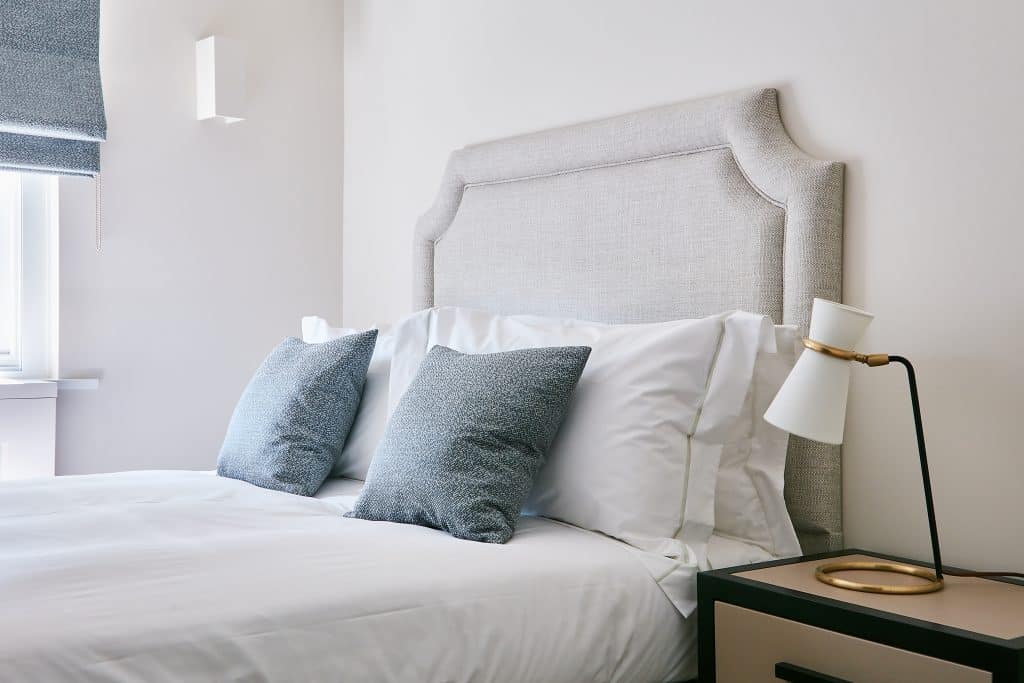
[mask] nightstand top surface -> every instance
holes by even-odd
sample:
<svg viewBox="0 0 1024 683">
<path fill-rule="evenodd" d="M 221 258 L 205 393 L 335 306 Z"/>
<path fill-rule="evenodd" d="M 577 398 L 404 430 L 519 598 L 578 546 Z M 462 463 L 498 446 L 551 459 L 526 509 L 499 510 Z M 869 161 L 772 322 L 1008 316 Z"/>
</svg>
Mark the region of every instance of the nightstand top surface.
<svg viewBox="0 0 1024 683">
<path fill-rule="evenodd" d="M 863 554 L 852 553 L 828 558 L 783 564 L 754 570 L 733 572 L 734 576 L 892 614 L 951 627 L 1006 640 L 1024 637 L 1024 586 L 986 579 L 946 576 L 944 589 L 935 593 L 916 595 L 884 595 L 847 590 L 822 583 L 815 578 L 815 568 L 822 564 L 841 561 L 877 561 L 879 557 Z M 865 582 L 884 583 L 914 583 L 914 577 L 879 572 L 861 571 L 857 572 L 839 572 L 834 575 Z"/>
</svg>

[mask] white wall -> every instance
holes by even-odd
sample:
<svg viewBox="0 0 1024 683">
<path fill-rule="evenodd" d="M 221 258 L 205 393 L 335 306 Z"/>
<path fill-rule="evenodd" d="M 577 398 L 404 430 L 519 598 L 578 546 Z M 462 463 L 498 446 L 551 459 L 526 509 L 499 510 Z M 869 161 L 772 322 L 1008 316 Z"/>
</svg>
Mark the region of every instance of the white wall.
<svg viewBox="0 0 1024 683">
<path fill-rule="evenodd" d="M 410 308 L 410 240 L 415 220 L 434 197 L 447 153 L 465 144 L 750 86 L 780 86 L 784 120 L 797 143 L 815 156 L 847 162 L 845 299 L 878 314 L 863 349 L 908 355 L 918 367 L 939 519 L 949 563 L 1024 569 L 1024 519 L 1020 499 L 1024 481 L 1019 411 L 1024 399 L 1024 286 L 1019 272 L 1024 240 L 1019 202 L 1024 179 L 1024 45 L 1019 38 L 1024 6 L 1014 2 L 912 1 L 821 2 L 814 0 L 753 1 L 473 0 L 346 0 L 345 19 L 346 134 L 344 300 L 348 325 L 394 318 Z M 845 457 L 845 513 L 849 544 L 926 558 L 929 550 L 910 410 L 903 371 L 894 366 L 876 369 L 856 367 Z"/>
<path fill-rule="evenodd" d="M 284 335 L 297 334 L 300 316 L 312 312 L 337 318 L 341 312 L 342 7 L 336 0 L 296 0 L 287 4 L 266 0 L 103 0 L 101 11 L 101 63 L 110 137 L 102 149 L 104 240 L 101 254 L 93 248 L 93 186 L 90 180 L 62 181 L 60 360 L 63 375 L 103 374 L 98 392 L 62 392 L 58 404 L 58 472 L 62 474 L 144 468 L 212 468 L 234 403 L 257 364 Z M 242 40 L 248 49 L 248 121 L 231 125 L 195 119 L 194 42 L 214 32 Z"/>
</svg>

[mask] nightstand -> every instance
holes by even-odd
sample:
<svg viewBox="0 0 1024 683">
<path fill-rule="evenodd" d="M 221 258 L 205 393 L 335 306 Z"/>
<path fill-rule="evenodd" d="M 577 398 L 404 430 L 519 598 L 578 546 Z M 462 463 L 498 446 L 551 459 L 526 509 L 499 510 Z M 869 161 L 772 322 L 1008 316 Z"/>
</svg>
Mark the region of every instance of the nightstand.
<svg viewBox="0 0 1024 683">
<path fill-rule="evenodd" d="M 752 683 L 786 681 L 794 683 L 891 682 L 934 683 L 1024 683 L 1024 585 L 1007 581 L 947 576 L 944 590 L 924 595 L 883 595 L 845 590 L 819 582 L 813 573 L 816 566 L 828 560 L 858 560 L 883 559 L 918 564 L 903 559 L 857 550 L 846 551 L 704 572 L 698 575 L 699 680 L 703 683 Z M 901 580 L 896 575 L 859 572 L 857 580 L 891 582 Z"/>
</svg>

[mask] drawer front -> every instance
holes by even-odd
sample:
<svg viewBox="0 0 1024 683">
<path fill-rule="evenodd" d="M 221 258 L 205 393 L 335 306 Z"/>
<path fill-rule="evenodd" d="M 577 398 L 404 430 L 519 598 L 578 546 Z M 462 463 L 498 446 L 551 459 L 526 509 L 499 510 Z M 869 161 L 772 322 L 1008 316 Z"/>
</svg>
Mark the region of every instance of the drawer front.
<svg viewBox="0 0 1024 683">
<path fill-rule="evenodd" d="M 919 683 L 978 683 L 993 681 L 991 673 L 769 615 L 726 603 L 715 602 L 715 663 L 718 683 L 779 683 L 775 667 L 781 663 L 780 672 L 785 677 L 787 668 L 811 677 L 790 680 L 815 680 L 815 674 L 823 681 L 841 680 L 853 683 L 905 683 L 910 680 Z"/>
</svg>

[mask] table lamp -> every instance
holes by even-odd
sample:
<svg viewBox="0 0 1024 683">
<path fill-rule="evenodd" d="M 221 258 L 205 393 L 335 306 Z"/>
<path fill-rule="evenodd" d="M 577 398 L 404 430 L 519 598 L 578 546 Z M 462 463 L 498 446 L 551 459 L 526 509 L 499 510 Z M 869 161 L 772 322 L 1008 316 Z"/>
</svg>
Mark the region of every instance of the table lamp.
<svg viewBox="0 0 1024 683">
<path fill-rule="evenodd" d="M 843 440 L 851 361 L 874 367 L 897 363 L 904 366 L 908 377 L 932 548 L 934 572 L 919 566 L 887 562 L 837 562 L 816 567 L 816 576 L 820 581 L 838 587 L 866 592 L 892 594 L 915 594 L 935 592 L 944 588 L 944 575 L 984 577 L 993 576 L 1022 576 L 1012 572 L 969 572 L 942 567 L 915 372 L 908 359 L 896 355 L 859 353 L 854 350 L 874 316 L 856 308 L 821 299 L 814 299 L 808 337 L 802 341 L 806 348 L 764 415 L 766 421 L 792 434 L 834 445 L 841 444 Z M 863 583 L 832 575 L 846 570 L 869 570 L 911 575 L 924 581 L 898 585 Z"/>
</svg>

